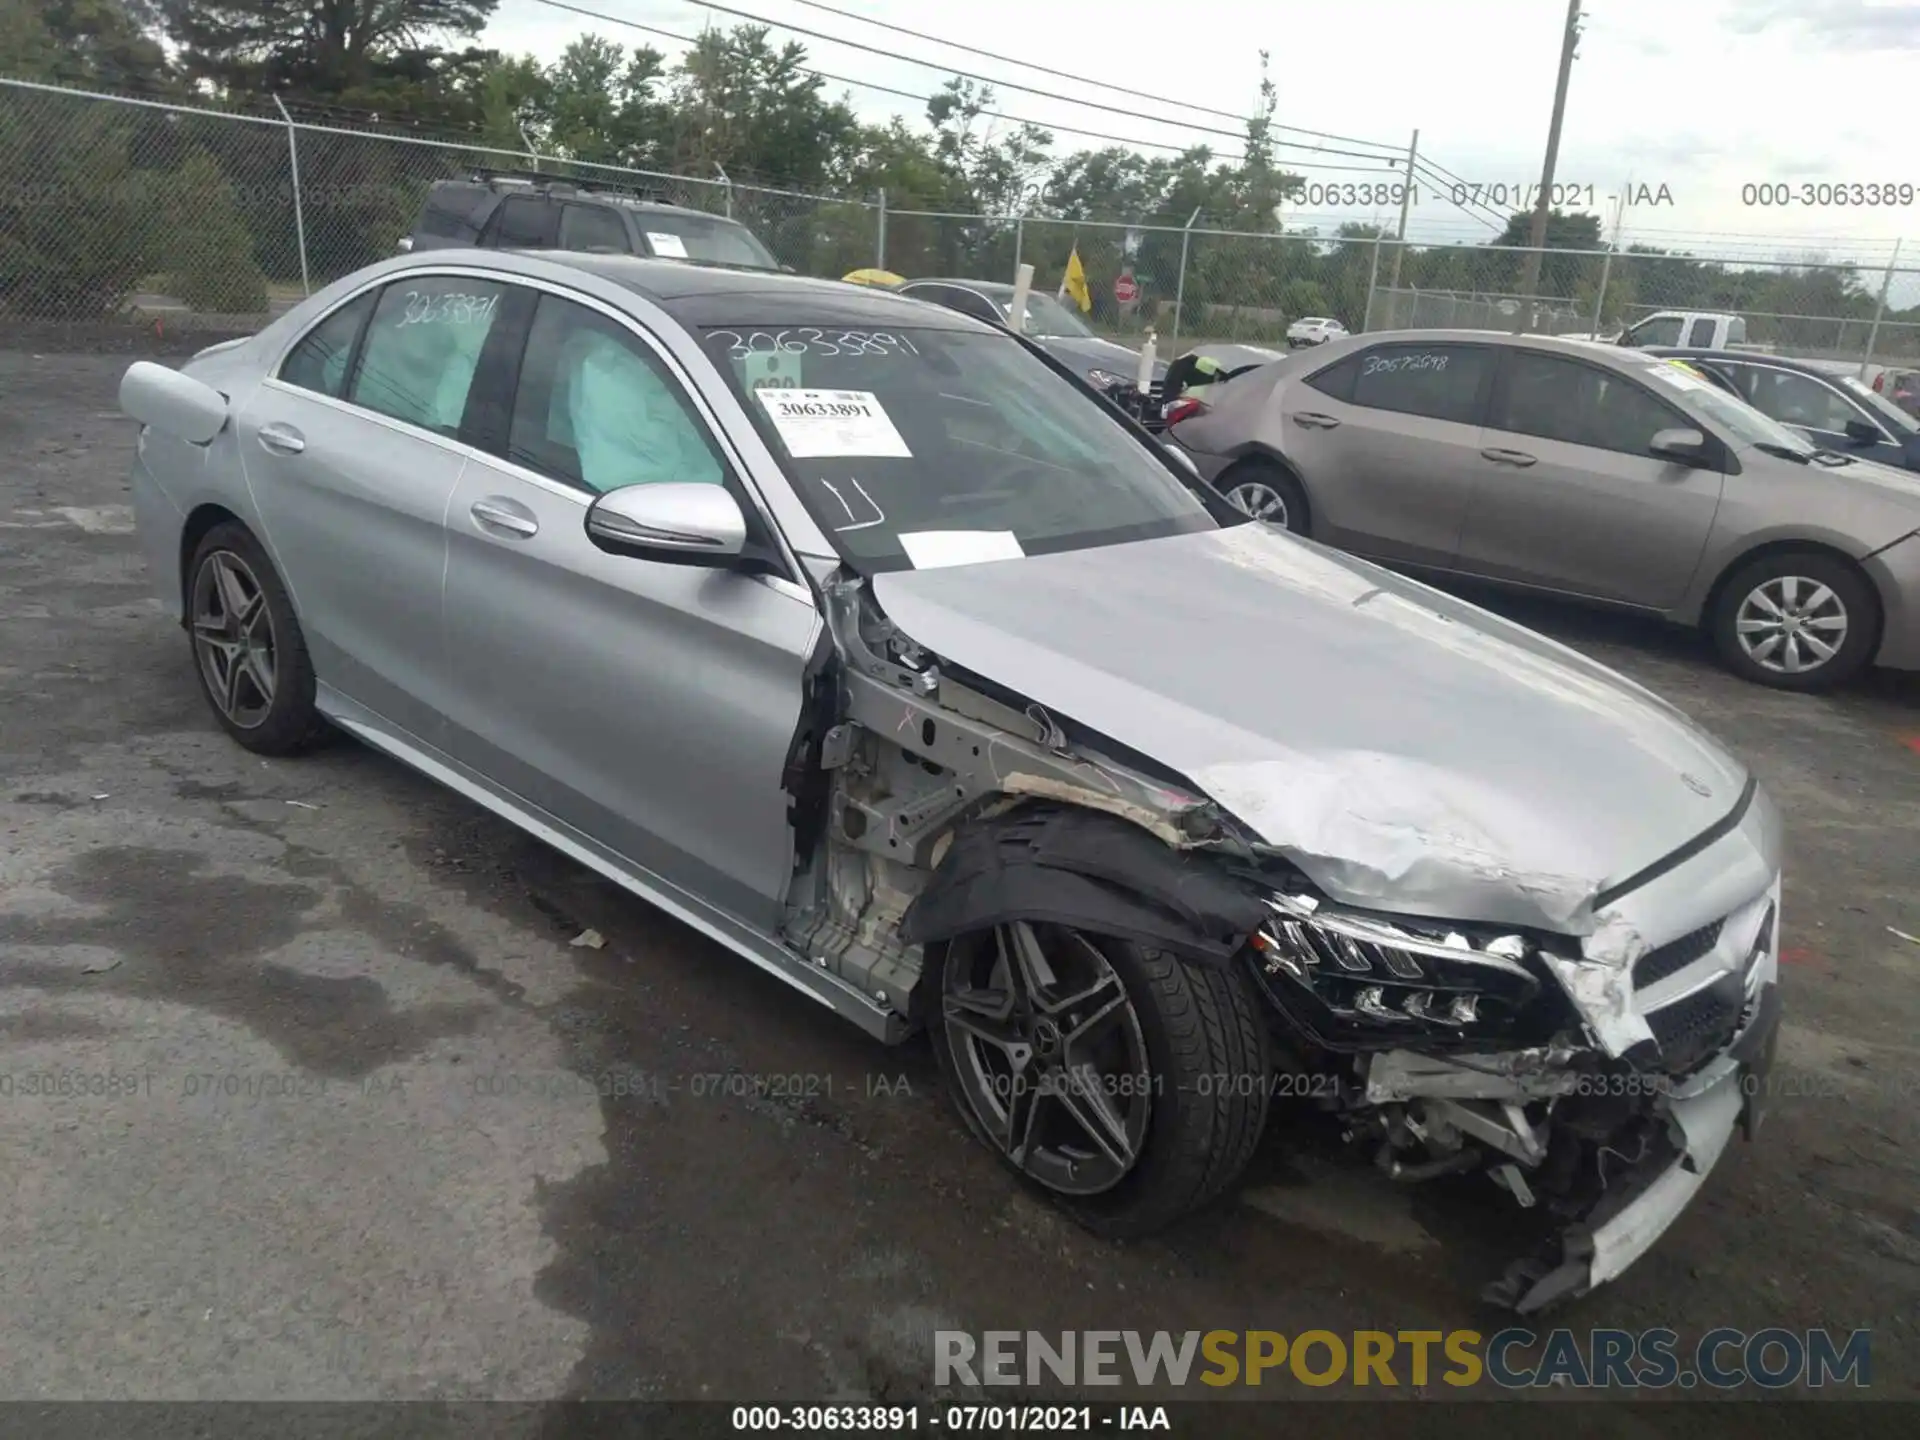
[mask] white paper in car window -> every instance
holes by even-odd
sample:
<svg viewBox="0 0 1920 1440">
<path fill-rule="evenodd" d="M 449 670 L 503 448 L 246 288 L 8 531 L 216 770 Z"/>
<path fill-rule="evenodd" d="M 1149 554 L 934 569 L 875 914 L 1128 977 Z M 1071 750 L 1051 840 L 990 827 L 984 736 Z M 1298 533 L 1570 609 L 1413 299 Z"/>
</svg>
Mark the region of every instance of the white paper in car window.
<svg viewBox="0 0 1920 1440">
<path fill-rule="evenodd" d="M 1668 361 L 1650 367 L 1654 376 L 1677 388 L 1686 389 L 1708 389 L 1712 387 L 1694 375 L 1691 370 L 1677 362 Z"/>
<path fill-rule="evenodd" d="M 688 253 L 682 238 L 670 232 L 646 232 L 646 238 L 654 254 L 659 257 L 684 259 L 688 258 Z"/>
<path fill-rule="evenodd" d="M 873 392 L 793 388 L 758 388 L 753 392 L 770 417 L 789 452 L 796 459 L 842 457 L 911 457 L 909 448 Z"/>
<path fill-rule="evenodd" d="M 1024 552 L 1013 531 L 930 531 L 899 534 L 898 538 L 908 559 L 916 569 L 940 568 L 1023 557 Z"/>
</svg>

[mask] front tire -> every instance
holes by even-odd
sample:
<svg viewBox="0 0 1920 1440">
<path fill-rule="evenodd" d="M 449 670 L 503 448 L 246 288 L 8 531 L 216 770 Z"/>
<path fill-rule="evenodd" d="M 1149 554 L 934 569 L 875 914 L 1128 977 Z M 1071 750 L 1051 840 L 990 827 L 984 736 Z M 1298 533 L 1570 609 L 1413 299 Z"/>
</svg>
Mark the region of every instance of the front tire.
<svg viewBox="0 0 1920 1440">
<path fill-rule="evenodd" d="M 326 726 L 315 705 L 316 680 L 302 633 L 286 591 L 264 549 L 246 527 L 230 520 L 211 529 L 198 545 L 190 563 L 187 590 L 188 631 L 201 688 L 223 729 L 244 748 L 262 755 L 287 756 L 308 748 L 325 734 Z"/>
<path fill-rule="evenodd" d="M 1149 1234 L 1220 1197 L 1245 1170 L 1265 1125 L 1270 1057 L 1258 1003 L 1239 969 L 1191 963 L 1163 951 L 1059 926 L 1013 922 L 954 941 L 940 952 L 931 975 L 930 1032 L 945 1086 L 969 1129 L 1007 1165 L 1097 1234 L 1119 1240 Z"/>
<path fill-rule="evenodd" d="M 1870 580 L 1840 557 L 1816 551 L 1785 551 L 1759 557 L 1738 569 L 1724 584 L 1708 621 L 1708 631 L 1726 667 L 1744 678 L 1777 689 L 1807 692 L 1832 689 L 1856 677 L 1871 661 L 1880 625 L 1880 606 Z"/>
</svg>

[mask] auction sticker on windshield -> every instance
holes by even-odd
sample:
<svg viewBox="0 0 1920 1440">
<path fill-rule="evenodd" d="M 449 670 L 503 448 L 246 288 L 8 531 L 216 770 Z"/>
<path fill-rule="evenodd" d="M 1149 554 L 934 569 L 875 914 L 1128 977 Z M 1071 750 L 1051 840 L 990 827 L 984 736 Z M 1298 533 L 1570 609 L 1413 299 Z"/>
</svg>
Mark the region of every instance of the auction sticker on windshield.
<svg viewBox="0 0 1920 1440">
<path fill-rule="evenodd" d="M 873 392 L 788 388 L 759 388 L 753 393 L 768 414 L 790 454 L 796 459 L 864 456 L 911 458 L 910 450 Z"/>
<path fill-rule="evenodd" d="M 647 241 L 656 257 L 684 259 L 690 258 L 682 237 L 670 232 L 646 232 Z"/>
</svg>

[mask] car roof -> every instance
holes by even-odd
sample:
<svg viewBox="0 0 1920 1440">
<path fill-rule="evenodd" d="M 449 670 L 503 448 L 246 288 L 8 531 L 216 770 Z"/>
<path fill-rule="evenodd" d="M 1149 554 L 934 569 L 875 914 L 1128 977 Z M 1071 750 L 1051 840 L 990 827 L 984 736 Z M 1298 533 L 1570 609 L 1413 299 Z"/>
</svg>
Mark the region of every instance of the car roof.
<svg viewBox="0 0 1920 1440">
<path fill-rule="evenodd" d="M 496 190 L 504 194 L 523 193 L 561 198 L 580 203 L 599 203 L 631 209 L 696 216 L 721 224 L 738 226 L 740 222 L 698 208 L 621 192 L 594 188 L 558 177 L 548 184 L 535 181 L 482 176 L 477 178 L 453 178 L 434 181 L 434 188 L 461 187 Z"/>
<path fill-rule="evenodd" d="M 1644 347 L 1647 353 L 1674 359 L 1708 359 L 1737 364 L 1755 364 L 1792 371 L 1820 378 L 1837 379 L 1847 372 L 1823 364 L 1761 352 L 1746 352 L 1700 347 Z"/>
<path fill-rule="evenodd" d="M 996 333 L 992 327 L 944 307 L 883 289 L 768 270 L 646 257 L 551 250 L 438 250 L 419 252 L 420 264 L 474 263 L 514 270 L 502 260 L 559 266 L 595 276 L 645 297 L 686 325 L 782 323 L 811 325 L 892 326 Z"/>
<path fill-rule="evenodd" d="M 974 279 L 947 277 L 911 277 L 905 284 L 939 284 L 970 288 L 990 298 L 1010 299 L 1015 287 L 1009 283 Z"/>
</svg>

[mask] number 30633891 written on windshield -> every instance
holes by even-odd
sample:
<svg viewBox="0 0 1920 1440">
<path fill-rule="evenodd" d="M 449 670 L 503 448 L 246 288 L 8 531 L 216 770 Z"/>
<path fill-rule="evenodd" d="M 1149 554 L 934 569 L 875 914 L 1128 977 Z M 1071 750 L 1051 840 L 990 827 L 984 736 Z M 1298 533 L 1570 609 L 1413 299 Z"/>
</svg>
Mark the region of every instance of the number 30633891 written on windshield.
<svg viewBox="0 0 1920 1440">
<path fill-rule="evenodd" d="M 740 358 L 755 354 L 808 354 L 822 357 L 912 355 L 920 353 L 908 336 L 888 332 L 836 331 L 813 328 L 797 328 L 776 332 L 761 330 L 742 332 L 716 329 L 708 332 L 711 339 L 727 341 L 729 358 Z"/>
</svg>

